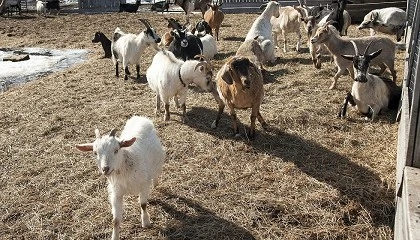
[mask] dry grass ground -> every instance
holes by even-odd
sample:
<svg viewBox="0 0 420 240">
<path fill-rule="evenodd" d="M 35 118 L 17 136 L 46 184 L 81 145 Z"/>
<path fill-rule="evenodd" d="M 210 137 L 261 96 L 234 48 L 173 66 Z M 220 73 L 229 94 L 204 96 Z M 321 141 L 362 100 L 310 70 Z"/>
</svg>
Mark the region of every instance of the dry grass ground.
<svg viewBox="0 0 420 240">
<path fill-rule="evenodd" d="M 271 127 L 271 131 L 264 131 L 257 123 L 257 136 L 253 142 L 232 136 L 231 122 L 228 115 L 224 113 L 218 129 L 211 129 L 211 122 L 216 117 L 217 107 L 211 95 L 191 87 L 187 99 L 187 124 L 180 123 L 179 109 L 171 107 L 172 120 L 168 122 L 154 115 L 154 95 L 144 81 L 140 83 L 115 77 L 111 59 L 102 59 L 103 53 L 101 45 L 91 43 L 94 32 L 100 30 L 109 37 L 117 25 L 127 32 L 138 33 L 143 27 L 138 18 L 147 18 L 161 35 L 166 29 L 162 15 L 154 13 L 128 14 L 114 14 L 85 15 L 67 14 L 45 18 L 30 14 L 19 17 L 0 18 L 0 46 L 6 47 L 81 48 L 90 50 L 88 61 L 66 70 L 48 75 L 0 94 L 0 193 L 0 234 L 2 239 L 106 239 L 110 237 L 112 219 L 106 191 L 106 179 L 99 174 L 93 155 L 78 152 L 74 145 L 94 140 L 94 129 L 99 128 L 104 133 L 115 127 L 121 129 L 126 120 L 134 114 L 152 118 L 168 153 L 160 185 L 152 192 L 148 210 L 154 225 L 149 229 L 141 229 L 140 208 L 136 197 L 126 197 L 121 233 L 123 239 L 392 239 L 394 205 L 397 126 L 394 112 L 382 114 L 375 122 L 366 122 L 353 111 L 346 120 L 337 119 L 337 111 L 352 83 L 348 75 L 339 79 L 337 90 L 328 90 L 335 68 L 333 64 L 325 63 L 320 71 L 313 68 L 306 45 L 301 53 L 276 51 L 281 60 L 274 66 L 266 67 L 273 76 L 266 78 L 264 102 L 260 111 Z M 218 43 L 219 53 L 213 63 L 217 72 L 227 57 L 234 54 L 257 15 L 253 14 L 226 15 Z M 149 49 L 144 56 L 141 71 L 143 76 L 156 51 Z M 396 58 L 398 81 L 402 79 L 404 54 L 400 51 Z M 249 110 L 237 113 L 242 123 L 241 132 L 249 125 Z M 369 33 L 357 31 L 353 24 L 349 32 L 349 36 L 361 36 Z M 183 15 L 172 13 L 172 17 L 183 19 Z M 192 22 L 198 21 L 200 15 L 193 15 Z"/>
</svg>

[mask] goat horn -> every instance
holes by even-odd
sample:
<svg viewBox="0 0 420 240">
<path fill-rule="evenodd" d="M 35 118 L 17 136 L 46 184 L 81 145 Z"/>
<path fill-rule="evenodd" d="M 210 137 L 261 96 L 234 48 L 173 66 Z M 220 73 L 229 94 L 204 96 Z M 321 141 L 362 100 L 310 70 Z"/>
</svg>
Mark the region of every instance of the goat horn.
<svg viewBox="0 0 420 240">
<path fill-rule="evenodd" d="M 373 41 L 373 40 L 369 42 L 365 50 L 364 54 L 365 56 L 368 52 L 368 49 L 372 43 Z"/>
<path fill-rule="evenodd" d="M 202 66 L 206 67 L 206 65 L 209 65 L 205 62 L 201 61 L 198 63 L 197 64 L 194 69 L 194 72 L 198 67 Z"/>
<path fill-rule="evenodd" d="M 115 129 L 112 129 L 109 135 L 111 137 L 115 137 L 115 135 L 117 131 L 117 129 L 113 128 Z"/>
<path fill-rule="evenodd" d="M 352 43 L 352 44 L 355 50 L 355 55 L 359 55 L 358 50 L 356 43 L 352 40 L 349 41 Z"/>
<path fill-rule="evenodd" d="M 197 54 L 199 55 L 195 55 L 194 58 L 203 59 L 202 63 L 203 62 L 205 62 L 210 69 L 212 69 L 212 65 L 211 65 L 209 60 L 202 54 Z"/>
<path fill-rule="evenodd" d="M 146 20 L 142 19 L 139 20 L 147 27 L 145 28 L 150 28 L 150 26 Z"/>
</svg>

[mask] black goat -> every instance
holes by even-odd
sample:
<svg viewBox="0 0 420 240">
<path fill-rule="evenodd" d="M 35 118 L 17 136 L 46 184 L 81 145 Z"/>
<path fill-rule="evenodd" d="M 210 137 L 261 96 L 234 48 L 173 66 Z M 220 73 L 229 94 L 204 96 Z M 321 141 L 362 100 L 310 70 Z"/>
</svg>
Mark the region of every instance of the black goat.
<svg viewBox="0 0 420 240">
<path fill-rule="evenodd" d="M 120 3 L 119 10 L 119 12 L 125 12 L 136 13 L 138 9 L 140 4 L 140 0 L 137 0 L 135 4 L 124 3 Z"/>
<path fill-rule="evenodd" d="M 175 29 L 171 31 L 171 34 L 174 38 L 170 44 L 168 48 L 169 51 L 173 52 L 176 57 L 184 61 L 188 60 L 192 60 L 197 55 L 203 55 L 203 45 L 199 37 L 196 36 L 189 33 L 187 33 L 187 29 Z"/>
<path fill-rule="evenodd" d="M 96 32 L 93 39 L 92 38 L 92 43 L 96 43 L 100 42 L 105 53 L 104 59 L 105 58 L 111 58 L 112 55 L 111 50 L 111 40 L 108 39 L 102 32 L 98 31 L 99 32 Z"/>
<path fill-rule="evenodd" d="M 333 3 L 338 3 L 338 7 L 333 10 L 326 20 L 326 22 L 331 21 L 329 20 L 336 21 L 332 24 L 341 34 L 345 23 L 343 16 L 343 13 L 348 3 L 350 4 L 354 2 L 347 0 L 336 0 L 338 1 L 333 1 Z"/>
<path fill-rule="evenodd" d="M 60 12 L 60 4 L 59 0 L 53 0 L 51 1 L 47 1 L 45 7 L 47 11 L 48 11 L 50 15 L 51 14 L 51 10 L 57 10 L 57 16 Z"/>
<path fill-rule="evenodd" d="M 171 3 L 167 0 L 163 1 L 157 2 L 152 5 L 150 10 L 153 11 L 161 11 L 163 13 L 164 11 L 168 12 L 170 4 Z"/>
</svg>

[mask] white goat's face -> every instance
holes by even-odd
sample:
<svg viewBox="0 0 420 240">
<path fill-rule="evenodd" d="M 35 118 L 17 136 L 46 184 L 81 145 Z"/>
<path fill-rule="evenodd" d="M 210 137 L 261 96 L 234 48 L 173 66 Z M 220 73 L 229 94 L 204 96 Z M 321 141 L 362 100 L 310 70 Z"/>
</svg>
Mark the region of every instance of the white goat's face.
<svg viewBox="0 0 420 240">
<path fill-rule="evenodd" d="M 150 43 L 156 44 L 161 42 L 161 38 L 156 32 L 153 28 L 148 28 L 145 30 L 145 34 L 149 44 Z"/>
<path fill-rule="evenodd" d="M 196 84 L 201 88 L 206 91 L 211 92 L 213 89 L 213 84 L 212 80 L 213 74 L 211 66 L 206 62 L 199 62 L 195 67 L 195 71 L 197 71 L 199 77 L 196 78 L 192 81 Z"/>
<path fill-rule="evenodd" d="M 102 137 L 100 137 L 99 130 L 95 129 L 96 139 L 93 143 L 89 143 L 76 145 L 76 148 L 81 151 L 92 151 L 96 157 L 97 165 L 101 174 L 108 176 L 121 166 L 120 165 L 123 160 L 123 153 L 121 152 L 121 148 L 130 146 L 136 141 L 135 137 L 127 141 L 125 140 L 119 140 L 115 135 L 116 130 L 112 130 L 110 134 Z"/>
<path fill-rule="evenodd" d="M 120 144 L 118 140 L 114 137 L 108 136 L 103 136 L 103 137 L 95 140 L 93 148 L 93 152 L 95 155 L 99 170 L 102 174 L 106 176 L 111 174 L 116 168 L 120 164 L 119 160 L 123 158 L 119 157 L 120 153 Z"/>
</svg>

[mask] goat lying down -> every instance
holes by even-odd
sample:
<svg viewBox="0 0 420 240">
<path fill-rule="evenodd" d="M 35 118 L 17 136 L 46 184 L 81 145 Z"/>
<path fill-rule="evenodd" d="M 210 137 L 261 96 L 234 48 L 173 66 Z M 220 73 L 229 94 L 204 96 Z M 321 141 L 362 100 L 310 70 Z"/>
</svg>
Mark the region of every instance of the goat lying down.
<svg viewBox="0 0 420 240">
<path fill-rule="evenodd" d="M 261 72 L 258 67 L 247 58 L 240 56 L 234 56 L 229 58 L 219 71 L 216 77 L 217 91 L 222 101 L 216 100 L 219 104 L 217 117 L 212 124 L 212 128 L 216 128 L 226 105 L 229 107 L 233 125 L 234 135 L 239 137 L 238 122 L 235 109 L 243 109 L 252 108 L 250 119 L 251 121 L 251 125 L 248 134 L 248 139 L 253 139 L 255 136 L 255 119 L 257 118 L 265 130 L 267 125 L 260 113 L 260 106 L 262 102 L 264 94 L 263 83 L 263 77 Z"/>
<path fill-rule="evenodd" d="M 344 118 L 346 114 L 347 106 L 349 102 L 353 106 L 361 113 L 365 115 L 372 120 L 379 114 L 381 110 L 388 109 L 397 109 L 401 95 L 401 88 L 397 86 L 395 82 L 387 78 L 370 74 L 368 71 L 370 61 L 382 53 L 382 48 L 368 55 L 368 50 L 372 42 L 369 43 L 365 50 L 364 54 L 359 54 L 357 46 L 355 42 L 351 41 L 355 51 L 355 55 L 342 55 L 343 58 L 353 62 L 353 65 L 355 73 L 354 83 L 353 84 L 351 93 L 349 92 L 339 113 L 339 117 Z"/>
</svg>

